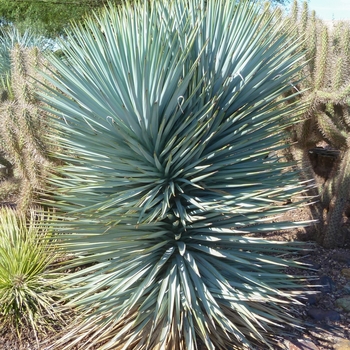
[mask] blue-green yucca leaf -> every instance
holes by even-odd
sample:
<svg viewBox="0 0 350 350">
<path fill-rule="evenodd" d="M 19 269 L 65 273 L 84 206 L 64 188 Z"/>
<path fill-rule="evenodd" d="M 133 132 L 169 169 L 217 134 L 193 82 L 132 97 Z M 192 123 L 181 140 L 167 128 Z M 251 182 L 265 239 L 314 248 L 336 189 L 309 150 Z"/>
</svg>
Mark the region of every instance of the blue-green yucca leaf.
<svg viewBox="0 0 350 350">
<path fill-rule="evenodd" d="M 200 338 L 208 349 L 247 346 L 252 343 L 264 343 L 268 348 L 276 327 L 296 323 L 287 311 L 301 289 L 294 283 L 303 279 L 283 274 L 287 266 L 301 267 L 297 262 L 284 259 L 284 255 L 299 251 L 299 246 L 251 237 L 252 233 L 294 228 L 306 224 L 279 221 L 271 218 L 303 204 L 301 196 L 309 184 L 298 182 L 298 175 L 278 153 L 284 146 L 285 129 L 297 121 L 302 106 L 286 104 L 282 94 L 288 90 L 303 61 L 299 40 L 291 29 L 289 34 L 273 14 L 263 13 L 259 6 L 248 1 L 155 1 L 108 9 L 75 28 L 64 43 L 65 59 L 51 58 L 52 74 L 46 76 L 49 85 L 40 94 L 50 112 L 56 116 L 56 141 L 62 147 L 55 155 L 65 163 L 51 179 L 54 195 L 48 200 L 62 211 L 62 220 L 57 223 L 63 247 L 76 255 L 68 264 L 75 272 L 65 276 L 67 299 L 86 313 L 84 321 L 59 340 L 68 348 L 85 338 L 87 348 L 99 345 L 101 349 L 196 349 Z"/>
</svg>

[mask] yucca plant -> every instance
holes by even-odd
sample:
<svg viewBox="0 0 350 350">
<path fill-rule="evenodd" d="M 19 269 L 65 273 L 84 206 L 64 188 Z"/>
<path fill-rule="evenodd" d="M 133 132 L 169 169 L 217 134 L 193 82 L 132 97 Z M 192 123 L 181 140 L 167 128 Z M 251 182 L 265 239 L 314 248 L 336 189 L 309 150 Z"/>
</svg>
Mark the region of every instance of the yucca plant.
<svg viewBox="0 0 350 350">
<path fill-rule="evenodd" d="M 283 145 L 284 129 L 296 121 L 299 113 L 298 105 L 285 104 L 281 94 L 288 90 L 303 61 L 303 54 L 299 52 L 300 42 L 291 29 L 288 33 L 274 17 L 249 1 L 218 1 L 181 0 L 174 2 L 158 1 L 107 9 L 74 29 L 64 44 L 65 61 L 51 57 L 52 75 L 45 75 L 49 86 L 40 93 L 50 112 L 57 116 L 55 136 L 63 151 L 55 155 L 66 163 L 51 181 L 53 195 L 47 200 L 62 211 L 62 219 L 55 224 L 63 247 L 76 255 L 66 267 L 73 271 L 63 280 L 68 301 L 86 314 L 82 321 L 74 324 L 65 336 L 61 335 L 53 347 L 73 348 L 78 342 L 81 349 L 197 349 L 200 341 L 209 349 L 244 348 L 256 342 L 269 348 L 274 339 L 274 327 L 294 326 L 298 322 L 287 313 L 301 291 L 295 277 L 283 273 L 286 267 L 300 265 L 282 257 L 298 249 L 298 245 L 268 241 L 253 234 L 296 227 L 304 224 L 279 221 L 272 218 L 300 205 L 299 195 L 306 189 L 288 163 L 274 155 Z"/>
<path fill-rule="evenodd" d="M 52 233 L 43 222 L 49 219 L 46 213 L 32 210 L 29 219 L 22 213 L 10 208 L 1 208 L 0 213 L 0 330 L 15 331 L 20 337 L 23 332 L 33 332 L 37 336 L 55 326 L 56 322 L 63 323 L 58 302 L 58 295 L 57 274 L 50 272 L 48 268 L 58 255 L 50 239 Z"/>
</svg>

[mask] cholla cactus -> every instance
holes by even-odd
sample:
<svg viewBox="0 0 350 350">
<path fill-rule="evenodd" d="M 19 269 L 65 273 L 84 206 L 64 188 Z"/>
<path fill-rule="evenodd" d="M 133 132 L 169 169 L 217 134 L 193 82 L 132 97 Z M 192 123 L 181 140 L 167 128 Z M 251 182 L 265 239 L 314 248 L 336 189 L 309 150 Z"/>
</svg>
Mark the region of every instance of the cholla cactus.
<svg viewBox="0 0 350 350">
<path fill-rule="evenodd" d="M 326 223 L 326 229 L 323 244 L 326 247 L 333 247 L 339 238 L 346 233 L 346 229 L 342 226 L 344 211 L 348 204 L 350 189 L 350 148 L 348 147 L 344 153 L 339 166 L 335 175 L 331 180 L 330 184 L 326 188 L 325 195 L 328 195 L 329 205 L 329 210 Z"/>
<path fill-rule="evenodd" d="M 299 30 L 304 31 L 308 50 L 308 63 L 302 73 L 307 76 L 301 84 L 302 89 L 308 89 L 301 95 L 307 106 L 303 123 L 293 128 L 294 139 L 297 143 L 293 150 L 294 157 L 300 161 L 307 177 L 313 176 L 317 177 L 315 173 L 307 173 L 311 168 L 309 155 L 310 149 L 314 149 L 321 144 L 326 145 L 328 149 L 335 149 L 340 151 L 333 169 L 326 183 L 320 182 L 318 193 L 321 199 L 319 212 L 324 214 L 321 218 L 319 241 L 328 247 L 333 247 L 342 241 L 342 222 L 341 218 L 346 208 L 347 199 L 344 202 L 344 195 L 339 196 L 340 188 L 342 193 L 350 193 L 350 184 L 346 181 L 348 177 L 349 147 L 348 135 L 350 131 L 349 107 L 350 89 L 350 61 L 349 57 L 350 37 L 350 23 L 346 22 L 334 23 L 333 28 L 317 18 L 314 11 L 309 15 L 306 2 L 304 2 L 301 16 L 298 16 L 298 2 L 294 1 L 290 17 L 295 18 L 299 21 Z M 319 150 L 324 154 L 324 150 Z M 334 157 L 334 152 L 330 155 Z"/>
<path fill-rule="evenodd" d="M 34 193 L 42 189 L 46 170 L 49 165 L 49 161 L 47 157 L 47 143 L 43 140 L 48 127 L 44 117 L 43 112 L 38 109 L 38 103 L 35 97 L 35 89 L 36 85 L 35 80 L 37 76 L 36 67 L 42 66 L 40 56 L 40 51 L 36 48 L 27 49 L 23 47 L 19 44 L 15 44 L 10 53 L 11 66 L 10 83 L 11 94 L 8 94 L 0 104 L 1 126 L 1 137 L 0 141 L 1 149 L 5 159 L 13 165 L 14 175 L 21 179 L 20 184 L 20 192 L 18 206 L 23 209 L 26 209 L 33 199 Z"/>
<path fill-rule="evenodd" d="M 321 44 L 319 50 L 320 51 L 316 51 L 316 59 L 317 57 L 316 65 L 315 80 L 315 84 L 314 86 L 316 90 L 318 90 L 325 86 L 326 72 L 328 60 L 329 40 L 328 28 L 325 24 L 322 29 L 321 40 Z"/>
</svg>

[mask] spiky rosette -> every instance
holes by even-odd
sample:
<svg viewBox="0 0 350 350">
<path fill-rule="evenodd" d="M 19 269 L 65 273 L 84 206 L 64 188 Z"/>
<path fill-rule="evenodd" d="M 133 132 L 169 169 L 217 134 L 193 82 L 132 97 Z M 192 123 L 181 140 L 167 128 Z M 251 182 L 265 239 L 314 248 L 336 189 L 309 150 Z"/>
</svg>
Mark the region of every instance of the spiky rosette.
<svg viewBox="0 0 350 350">
<path fill-rule="evenodd" d="M 92 311 L 84 322 L 60 339 L 68 348 L 81 339 L 86 339 L 85 349 L 102 343 L 101 348 L 146 349 L 195 349 L 198 337 L 209 348 L 223 348 L 228 344 L 241 348 L 253 342 L 269 344 L 272 326 L 296 323 L 285 310 L 294 301 L 298 288 L 293 282 L 294 278 L 283 273 L 285 267 L 297 264 L 276 256 L 299 248 L 250 236 L 246 234 L 296 227 L 302 223 L 279 222 L 270 218 L 298 205 L 288 200 L 305 189 L 287 163 L 272 154 L 283 146 L 284 129 L 295 121 L 299 111 L 298 106 L 285 104 L 279 97 L 290 88 L 290 83 L 300 68 L 303 56 L 297 38 L 283 33 L 282 24 L 274 22 L 274 14 L 263 15 L 258 6 L 250 1 L 175 1 L 153 1 L 133 7 L 111 8 L 75 29 L 65 43 L 64 62 L 52 57 L 53 76 L 45 76 L 54 88 L 45 90 L 40 94 L 57 118 L 57 140 L 65 152 L 56 155 L 66 163 L 52 181 L 54 192 L 52 203 L 66 213 L 58 224 L 63 247 L 77 254 L 69 266 L 82 268 L 67 276 L 67 298 L 78 307 Z"/>
</svg>

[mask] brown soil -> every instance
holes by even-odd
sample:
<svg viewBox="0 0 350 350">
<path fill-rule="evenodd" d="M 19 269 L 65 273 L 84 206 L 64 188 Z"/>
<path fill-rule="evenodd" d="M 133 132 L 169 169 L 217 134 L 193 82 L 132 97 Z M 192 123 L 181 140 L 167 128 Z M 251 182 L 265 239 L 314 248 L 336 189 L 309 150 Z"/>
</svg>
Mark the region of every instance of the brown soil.
<svg viewBox="0 0 350 350">
<path fill-rule="evenodd" d="M 291 270 L 286 272 L 298 274 L 304 274 L 315 279 L 311 284 L 321 285 L 326 284 L 324 287 L 308 288 L 306 289 L 316 291 L 316 295 L 310 295 L 302 306 L 293 307 L 292 313 L 297 319 L 302 320 L 305 326 L 304 330 L 298 332 L 294 332 L 295 338 L 291 342 L 287 339 L 280 339 L 281 348 L 292 350 L 329 350 L 333 349 L 340 350 L 350 350 L 350 313 L 336 306 L 336 300 L 350 293 L 345 287 L 350 285 L 350 278 L 345 277 L 342 272 L 344 269 L 350 271 L 350 229 L 346 242 L 341 248 L 331 249 L 325 249 L 315 242 L 316 236 L 316 231 L 314 227 L 307 227 L 309 228 L 269 234 L 267 238 L 272 240 L 295 241 L 305 242 L 305 247 L 311 250 L 305 252 L 297 257 L 297 260 L 311 265 L 313 271 L 301 270 Z M 307 207 L 302 209 L 291 211 L 287 216 L 296 221 L 302 221 L 310 218 L 310 211 Z M 314 310 L 319 310 L 330 316 L 320 320 L 315 320 L 310 314 Z M 332 321 L 332 317 L 335 313 L 339 315 L 339 320 Z M 349 343 L 340 343 L 343 341 L 349 341 Z M 346 223 L 350 228 L 350 221 Z M 346 344 L 347 348 L 340 344 Z M 262 348 L 260 350 L 266 350 Z"/>
</svg>

